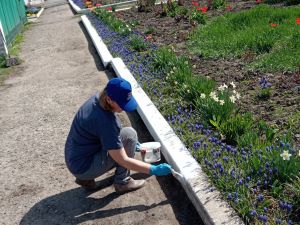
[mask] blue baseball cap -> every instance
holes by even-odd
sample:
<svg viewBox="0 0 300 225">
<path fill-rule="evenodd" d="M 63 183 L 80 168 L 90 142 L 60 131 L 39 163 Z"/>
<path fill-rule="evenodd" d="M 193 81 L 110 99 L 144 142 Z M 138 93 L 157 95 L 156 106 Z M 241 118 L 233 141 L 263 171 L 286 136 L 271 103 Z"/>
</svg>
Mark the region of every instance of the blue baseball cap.
<svg viewBox="0 0 300 225">
<path fill-rule="evenodd" d="M 134 111 L 137 107 L 137 103 L 135 99 L 132 95 L 132 88 L 130 83 L 124 79 L 122 78 L 112 78 L 108 83 L 106 87 L 106 92 L 109 97 L 114 101 L 125 111 L 129 112 Z"/>
</svg>

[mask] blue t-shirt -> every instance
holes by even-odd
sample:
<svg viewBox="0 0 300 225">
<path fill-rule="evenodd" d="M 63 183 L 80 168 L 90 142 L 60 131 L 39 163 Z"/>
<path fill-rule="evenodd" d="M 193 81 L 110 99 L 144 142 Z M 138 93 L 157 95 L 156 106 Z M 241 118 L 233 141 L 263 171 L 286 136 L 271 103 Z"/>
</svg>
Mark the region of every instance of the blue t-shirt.
<svg viewBox="0 0 300 225">
<path fill-rule="evenodd" d="M 81 174 L 87 171 L 90 167 L 95 153 L 102 152 L 102 154 L 108 154 L 107 151 L 111 149 L 119 149 L 123 147 L 120 136 L 121 124 L 119 118 L 113 112 L 104 110 L 99 103 L 99 93 L 97 93 L 86 101 L 80 108 L 76 114 L 71 127 L 65 146 L 65 158 L 67 166 L 73 174 Z"/>
</svg>

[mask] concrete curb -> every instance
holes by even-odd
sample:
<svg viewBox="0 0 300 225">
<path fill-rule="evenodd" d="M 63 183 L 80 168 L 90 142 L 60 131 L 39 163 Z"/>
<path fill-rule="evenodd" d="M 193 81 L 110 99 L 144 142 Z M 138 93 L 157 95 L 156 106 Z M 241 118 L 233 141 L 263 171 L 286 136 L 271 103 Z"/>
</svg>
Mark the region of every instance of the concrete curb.
<svg viewBox="0 0 300 225">
<path fill-rule="evenodd" d="M 68 0 L 68 1 L 71 6 L 76 12 L 77 13 L 82 13 L 82 9 L 77 6 L 72 0 Z"/>
<path fill-rule="evenodd" d="M 115 10 L 116 11 L 121 11 L 131 9 L 132 7 L 136 7 L 137 9 L 137 4 L 138 0 L 129 0 L 131 1 L 126 1 L 117 3 L 109 4 L 100 6 L 99 8 L 105 8 L 113 6 L 120 7 Z M 90 12 L 90 9 L 85 8 L 83 9 L 79 8 L 72 0 L 68 0 L 68 1 L 72 7 L 76 12 L 77 13 L 86 14 L 84 13 Z M 157 0 L 155 4 L 156 5 L 157 5 L 161 4 L 161 0 Z M 167 3 L 167 0 L 162 0 L 163 3 Z M 176 1 L 178 0 L 174 0 Z"/>
<path fill-rule="evenodd" d="M 112 58 L 111 63 L 112 67 L 118 76 L 127 80 L 131 83 L 133 90 L 133 95 L 136 99 L 138 103 L 138 108 L 137 110 L 154 139 L 162 144 L 162 152 L 168 163 L 170 163 L 174 169 L 182 174 L 184 178 L 179 180 L 193 204 L 197 210 L 203 221 L 207 225 L 213 225 L 230 224 L 235 225 L 240 224 L 244 224 L 234 211 L 220 196 L 221 196 L 220 192 L 215 190 L 211 191 L 211 185 L 208 181 L 207 177 L 199 165 L 177 136 L 164 118 L 157 109 L 150 99 L 143 90 L 132 75 L 124 63 L 121 58 Z M 97 33 L 88 30 L 92 30 L 91 23 L 87 23 L 85 26 L 94 41 L 96 38 L 91 35 L 97 35 Z M 95 45 L 98 53 L 104 51 L 101 48 L 97 49 L 99 45 Z M 84 24 L 89 19 L 85 16 L 82 16 Z"/>
<path fill-rule="evenodd" d="M 91 38 L 96 49 L 101 59 L 104 66 L 105 68 L 111 62 L 113 58 L 111 54 L 107 48 L 107 46 L 106 46 L 89 20 L 86 15 L 82 15 L 84 16 L 81 16 L 82 21 Z"/>
<path fill-rule="evenodd" d="M 39 18 L 42 13 L 44 10 L 44 8 L 42 8 L 38 13 L 36 17 Z"/>
</svg>

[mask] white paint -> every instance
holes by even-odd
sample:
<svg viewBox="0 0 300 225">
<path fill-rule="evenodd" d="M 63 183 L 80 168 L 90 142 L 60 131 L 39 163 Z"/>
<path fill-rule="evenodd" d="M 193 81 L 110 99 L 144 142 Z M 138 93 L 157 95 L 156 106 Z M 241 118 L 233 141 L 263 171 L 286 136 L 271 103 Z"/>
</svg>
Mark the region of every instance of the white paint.
<svg viewBox="0 0 300 225">
<path fill-rule="evenodd" d="M 37 13 L 36 17 L 39 18 L 42 13 L 44 10 L 44 8 L 40 8 L 42 9 Z"/>
<path fill-rule="evenodd" d="M 81 11 L 81 7 L 80 9 L 72 0 L 68 0 L 68 1 L 71 6 L 76 12 L 77 13 L 81 13 L 82 9 Z"/>
</svg>

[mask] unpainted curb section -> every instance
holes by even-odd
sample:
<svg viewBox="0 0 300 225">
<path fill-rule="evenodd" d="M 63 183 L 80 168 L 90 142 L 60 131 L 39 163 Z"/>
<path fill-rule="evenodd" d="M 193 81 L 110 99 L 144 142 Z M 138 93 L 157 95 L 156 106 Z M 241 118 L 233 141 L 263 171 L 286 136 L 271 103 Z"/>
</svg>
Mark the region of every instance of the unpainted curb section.
<svg viewBox="0 0 300 225">
<path fill-rule="evenodd" d="M 167 161 L 174 169 L 182 174 L 184 178 L 179 180 L 193 204 L 197 210 L 203 221 L 207 225 L 214 225 L 229 224 L 231 225 L 244 224 L 231 207 L 224 201 L 220 198 L 221 194 L 216 190 L 212 190 L 212 187 L 209 183 L 207 177 L 199 165 L 177 136 L 164 118 L 157 109 L 150 99 L 142 89 L 124 63 L 121 58 L 112 58 L 111 63 L 112 67 L 118 76 L 127 80 L 131 83 L 133 90 L 133 95 L 136 99 L 138 106 L 137 110 L 154 139 L 162 144 L 162 152 Z M 89 34 L 94 41 L 97 38 L 93 35 L 98 35 L 91 23 L 87 23 L 88 19 L 86 16 L 81 16 L 82 20 Z M 97 49 L 98 52 L 109 51 L 106 49 Z M 95 45 L 96 48 L 100 45 Z"/>
</svg>

